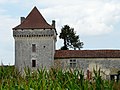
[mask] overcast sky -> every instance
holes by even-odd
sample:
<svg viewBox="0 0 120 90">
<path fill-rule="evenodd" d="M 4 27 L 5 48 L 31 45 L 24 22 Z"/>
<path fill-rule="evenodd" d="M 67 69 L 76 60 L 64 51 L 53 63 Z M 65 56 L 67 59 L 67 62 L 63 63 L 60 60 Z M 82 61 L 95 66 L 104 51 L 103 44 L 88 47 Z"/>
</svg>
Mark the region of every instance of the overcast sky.
<svg viewBox="0 0 120 90">
<path fill-rule="evenodd" d="M 22 17 L 26 17 L 33 8 L 34 6 L 38 6 L 37 7 L 48 23 L 49 23 L 50 25 L 52 20 L 56 20 L 56 27 L 58 34 L 59 35 L 61 27 L 66 24 L 75 29 L 76 33 L 80 36 L 80 40 L 84 42 L 84 44 L 85 44 L 83 49 L 120 49 L 120 39 L 119 41 L 120 35 L 120 0 L 0 0 L 0 44 L 0 61 L 4 64 L 14 64 L 14 40 L 12 34 L 12 28 L 19 24 L 21 15 Z M 58 37 L 57 46 L 57 50 L 61 47 L 63 42 Z"/>
</svg>

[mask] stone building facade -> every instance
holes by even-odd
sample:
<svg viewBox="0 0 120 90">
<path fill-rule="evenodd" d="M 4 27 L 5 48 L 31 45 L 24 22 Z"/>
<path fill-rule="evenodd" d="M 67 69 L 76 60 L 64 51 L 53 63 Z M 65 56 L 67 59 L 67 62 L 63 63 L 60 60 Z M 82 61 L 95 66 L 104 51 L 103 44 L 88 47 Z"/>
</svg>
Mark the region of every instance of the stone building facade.
<svg viewBox="0 0 120 90">
<path fill-rule="evenodd" d="M 13 28 L 13 36 L 15 40 L 15 66 L 20 70 L 26 67 L 28 67 L 32 69 L 42 68 L 46 68 L 47 69 L 51 67 L 54 63 L 54 56 L 55 50 L 56 36 L 57 34 L 55 28 L 55 22 L 53 19 L 52 24 L 53 25 L 49 25 L 45 20 L 41 14 L 35 6 L 32 11 L 30 13 L 26 18 L 22 17 L 21 20 L 21 24 Z"/>
<path fill-rule="evenodd" d="M 101 74 L 103 74 L 104 78 L 106 78 L 110 76 L 111 75 L 115 75 L 113 76 L 117 75 L 118 71 L 120 71 L 120 50 L 56 50 L 55 57 L 54 56 L 55 60 L 56 65 L 57 64 L 56 66 L 59 68 L 65 69 L 66 70 L 70 68 L 75 69 L 83 70 L 85 72 L 89 70 L 91 72 L 93 72 L 93 68 L 94 69 L 96 70 L 101 69 Z"/>
<path fill-rule="evenodd" d="M 57 33 L 55 27 L 55 21 L 53 20 L 51 25 L 47 23 L 43 16 L 41 14 L 35 6 L 32 11 L 30 13 L 26 18 L 22 17 L 21 18 L 21 23 L 13 29 L 13 36 L 15 40 L 15 66 L 20 70 L 21 70 L 26 67 L 28 67 L 32 69 L 43 68 L 44 68 L 48 69 L 54 65 L 57 67 L 61 67 L 62 69 L 75 68 L 82 69 L 85 71 L 87 71 L 89 69 L 91 71 L 97 66 L 102 69 L 105 73 L 107 75 L 113 74 L 120 70 L 120 50 L 56 50 L 56 46 L 55 44 L 57 40 Z"/>
</svg>

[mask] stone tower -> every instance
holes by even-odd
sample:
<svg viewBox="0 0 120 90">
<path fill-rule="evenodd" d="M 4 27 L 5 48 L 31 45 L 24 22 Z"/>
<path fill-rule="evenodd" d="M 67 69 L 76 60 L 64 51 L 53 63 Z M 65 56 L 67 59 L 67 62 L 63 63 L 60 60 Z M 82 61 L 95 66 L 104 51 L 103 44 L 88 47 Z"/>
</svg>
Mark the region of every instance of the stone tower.
<svg viewBox="0 0 120 90">
<path fill-rule="evenodd" d="M 43 68 L 49 69 L 53 64 L 54 63 L 54 59 L 55 47 L 57 32 L 56 34 L 55 23 L 54 19 L 52 22 L 52 25 L 49 25 L 41 14 L 35 6 L 33 9 L 25 19 L 25 17 L 21 17 L 21 23 L 13 29 L 13 36 L 15 40 L 15 66 L 20 70 L 21 70 L 26 67 L 28 67 L 32 69 Z"/>
</svg>

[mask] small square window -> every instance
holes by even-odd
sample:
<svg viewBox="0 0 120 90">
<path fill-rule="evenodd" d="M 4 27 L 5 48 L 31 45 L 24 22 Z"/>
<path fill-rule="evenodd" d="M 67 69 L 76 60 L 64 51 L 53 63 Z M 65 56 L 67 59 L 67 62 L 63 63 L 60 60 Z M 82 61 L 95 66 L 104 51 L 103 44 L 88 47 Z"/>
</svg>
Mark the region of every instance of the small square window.
<svg viewBox="0 0 120 90">
<path fill-rule="evenodd" d="M 45 48 L 45 46 L 42 47 Z"/>
<path fill-rule="evenodd" d="M 73 63 L 72 66 L 74 69 L 76 67 L 76 63 Z"/>
<path fill-rule="evenodd" d="M 72 67 L 72 63 L 70 63 L 70 67 Z"/>
<path fill-rule="evenodd" d="M 76 60 L 73 60 L 73 62 L 76 62 Z"/>
<path fill-rule="evenodd" d="M 72 62 L 72 60 L 69 61 Z"/>
<path fill-rule="evenodd" d="M 76 66 L 76 60 L 70 60 L 70 68 L 75 68 Z"/>
<path fill-rule="evenodd" d="M 32 60 L 32 67 L 36 67 L 36 60 Z"/>
<path fill-rule="evenodd" d="M 36 52 L 36 44 L 32 44 L 32 52 Z"/>
</svg>

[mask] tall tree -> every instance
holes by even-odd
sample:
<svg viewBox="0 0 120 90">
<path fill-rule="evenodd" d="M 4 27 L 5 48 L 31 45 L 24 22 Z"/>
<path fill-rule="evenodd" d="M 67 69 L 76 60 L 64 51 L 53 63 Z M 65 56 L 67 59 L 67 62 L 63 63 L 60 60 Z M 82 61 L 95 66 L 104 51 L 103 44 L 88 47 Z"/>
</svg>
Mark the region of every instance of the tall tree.
<svg viewBox="0 0 120 90">
<path fill-rule="evenodd" d="M 70 28 L 68 25 L 64 25 L 64 27 L 62 27 L 61 32 L 59 38 L 64 40 L 64 46 L 60 48 L 63 50 L 68 50 L 69 48 L 73 48 L 74 50 L 79 49 L 79 51 L 81 47 L 82 49 L 83 43 L 84 42 L 80 42 L 79 37 L 79 35 L 76 35 L 75 30 L 74 32 L 74 28 Z"/>
</svg>

